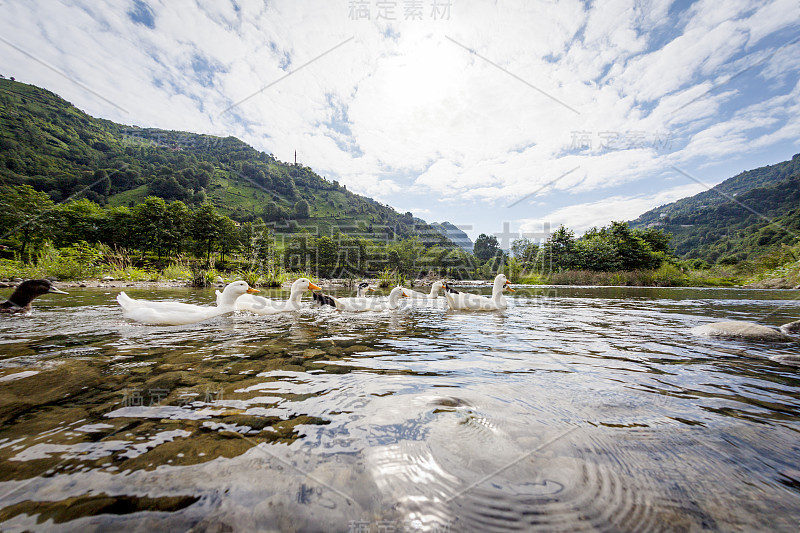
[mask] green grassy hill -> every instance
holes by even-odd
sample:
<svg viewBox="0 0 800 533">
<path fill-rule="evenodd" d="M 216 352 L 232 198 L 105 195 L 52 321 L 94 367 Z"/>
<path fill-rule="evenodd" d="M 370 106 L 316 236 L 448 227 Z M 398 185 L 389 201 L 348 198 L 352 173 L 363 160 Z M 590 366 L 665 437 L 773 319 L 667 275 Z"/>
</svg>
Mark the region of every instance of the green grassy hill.
<svg viewBox="0 0 800 533">
<path fill-rule="evenodd" d="M 649 211 L 632 222 L 632 226 L 652 226 L 673 233 L 672 245 L 680 257 L 701 259 L 713 263 L 734 264 L 740 261 L 755 258 L 800 242 L 800 154 L 796 154 L 791 160 L 745 172 L 723 182 L 710 190 Z"/>
<path fill-rule="evenodd" d="M 438 244 L 450 247 L 456 246 L 425 222 L 409 213 L 401 214 L 390 207 L 351 192 L 337 182 L 320 177 L 308 167 L 281 162 L 269 154 L 258 151 L 236 138 L 127 126 L 89 116 L 51 92 L 31 85 L 0 78 L 0 185 L 28 184 L 46 193 L 55 201 L 84 197 L 101 204 L 132 206 L 151 194 L 169 200 L 180 200 L 191 206 L 210 201 L 224 214 L 239 222 L 262 219 L 278 233 L 292 233 L 303 227 L 321 236 L 339 232 L 378 240 L 419 236 L 426 245 Z"/>
</svg>

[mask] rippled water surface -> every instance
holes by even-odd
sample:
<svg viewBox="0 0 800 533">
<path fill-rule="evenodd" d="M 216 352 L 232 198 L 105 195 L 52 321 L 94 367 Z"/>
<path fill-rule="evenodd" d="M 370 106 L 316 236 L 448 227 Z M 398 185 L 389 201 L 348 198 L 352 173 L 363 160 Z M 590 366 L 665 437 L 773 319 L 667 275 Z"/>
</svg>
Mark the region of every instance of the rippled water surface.
<svg viewBox="0 0 800 533">
<path fill-rule="evenodd" d="M 600 531 L 799 530 L 800 511 L 800 342 L 763 344 L 692 337 L 691 327 L 721 319 L 751 320 L 774 326 L 800 318 L 800 291 L 538 287 L 517 290 L 505 312 L 447 312 L 444 298 L 433 304 L 414 303 L 394 312 L 351 314 L 313 307 L 307 295 L 301 312 L 265 317 L 237 314 L 190 326 L 154 327 L 124 321 L 111 289 L 72 289 L 69 296 L 50 295 L 36 301 L 31 317 L 0 317 L 0 529 L 7 531 L 400 531 Z M 210 303 L 213 291 L 128 289 L 132 297 Z"/>
</svg>

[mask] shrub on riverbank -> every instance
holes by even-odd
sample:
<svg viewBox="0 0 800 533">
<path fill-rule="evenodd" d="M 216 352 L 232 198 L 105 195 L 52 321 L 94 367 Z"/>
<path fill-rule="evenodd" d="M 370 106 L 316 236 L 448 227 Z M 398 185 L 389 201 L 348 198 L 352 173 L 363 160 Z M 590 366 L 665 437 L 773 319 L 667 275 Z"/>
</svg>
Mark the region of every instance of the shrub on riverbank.
<svg viewBox="0 0 800 533">
<path fill-rule="evenodd" d="M 235 277 L 246 282 L 252 287 L 280 287 L 283 283 L 289 279 L 288 275 L 283 269 L 274 267 L 263 270 L 253 269 L 248 269 L 237 271 Z"/>
<path fill-rule="evenodd" d="M 656 278 L 656 271 L 648 270 L 641 270 L 614 272 L 604 272 L 585 270 L 575 270 L 571 271 L 564 271 L 552 274 L 550 278 L 550 284 L 557 285 L 583 285 L 606 286 L 674 286 L 677 280 L 667 279 L 662 276 L 657 283 Z"/>
<path fill-rule="evenodd" d="M 407 278 L 400 272 L 396 269 L 391 269 L 387 267 L 379 274 L 378 281 L 378 287 L 385 288 L 397 286 L 403 286 L 408 284 Z"/>
<path fill-rule="evenodd" d="M 693 270 L 683 269 L 676 265 L 666 263 L 657 269 L 609 272 L 604 272 L 588 270 L 567 270 L 550 274 L 534 274 L 520 279 L 518 283 L 531 284 L 606 286 L 651 286 L 672 287 L 695 286 L 732 286 L 743 283 L 744 278 L 740 275 L 734 275 L 727 269 Z"/>
</svg>

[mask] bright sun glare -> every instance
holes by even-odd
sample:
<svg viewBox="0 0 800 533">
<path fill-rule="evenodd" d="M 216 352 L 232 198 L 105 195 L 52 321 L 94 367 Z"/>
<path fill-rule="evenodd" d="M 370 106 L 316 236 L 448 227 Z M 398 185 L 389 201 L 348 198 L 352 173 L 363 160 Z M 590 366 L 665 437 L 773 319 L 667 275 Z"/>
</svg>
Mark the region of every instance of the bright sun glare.
<svg viewBox="0 0 800 533">
<path fill-rule="evenodd" d="M 405 43 L 399 47 L 397 54 L 386 60 L 383 92 L 386 96 L 387 102 L 403 111 L 412 113 L 439 107 L 444 101 L 457 93 L 461 77 L 455 68 L 458 60 L 454 50 L 448 50 L 445 42 L 434 42 L 432 37 L 411 43 Z"/>
</svg>

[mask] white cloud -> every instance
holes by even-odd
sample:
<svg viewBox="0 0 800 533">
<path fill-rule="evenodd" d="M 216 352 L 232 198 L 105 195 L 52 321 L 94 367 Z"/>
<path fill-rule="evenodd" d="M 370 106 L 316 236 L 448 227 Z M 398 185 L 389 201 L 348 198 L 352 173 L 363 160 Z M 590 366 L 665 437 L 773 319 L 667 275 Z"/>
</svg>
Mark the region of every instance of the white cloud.
<svg viewBox="0 0 800 533">
<path fill-rule="evenodd" d="M 458 205 L 477 205 L 484 221 L 502 218 L 498 209 L 529 194 L 571 169 L 579 169 L 540 191 L 568 201 L 575 193 L 605 195 L 631 183 L 646 191 L 628 199 L 614 192 L 612 197 L 626 214 L 660 195 L 661 184 L 651 179 L 673 164 L 702 166 L 796 142 L 800 115 L 795 46 L 775 51 L 797 35 L 800 24 L 795 0 L 698 1 L 682 11 L 670 0 L 616 0 L 588 5 L 580 1 L 452 2 L 450 20 L 404 21 L 399 3 L 395 23 L 372 20 L 350 20 L 347 2 L 236 2 L 198 2 L 198 6 L 150 2 L 156 28 L 134 23 L 127 14 L 132 4 L 121 0 L 100 5 L 86 0 L 38 3 L 8 0 L 0 5 L 0 35 L 71 77 L 76 84 L 0 42 L 0 72 L 51 89 L 93 115 L 139 125 L 236 136 L 287 161 L 297 152 L 301 162 L 355 190 L 398 205 L 415 205 L 443 217 L 459 214 Z M 609 149 L 596 142 L 603 134 L 637 135 L 647 138 L 643 145 Z M 553 212 L 575 216 L 575 226 L 606 203 L 599 202 Z M 573 142 L 579 132 L 587 132 L 596 143 L 582 149 Z M 345 44 L 299 70 L 295 69 L 349 38 Z M 669 135 L 670 147 L 656 146 L 652 139 Z M 731 77 L 761 61 L 766 61 L 748 74 Z M 252 95 L 246 102 L 226 112 L 230 105 Z"/>
<path fill-rule="evenodd" d="M 641 214 L 651 209 L 703 191 L 705 187 L 696 183 L 692 183 L 668 189 L 652 195 L 614 196 L 593 202 L 577 204 L 555 210 L 542 217 L 531 219 L 522 219 L 518 221 L 522 232 L 540 232 L 545 225 L 553 229 L 563 224 L 574 230 L 577 234 L 581 234 L 592 227 L 599 227 L 607 225 L 612 221 L 622 221 L 635 219 Z"/>
</svg>

